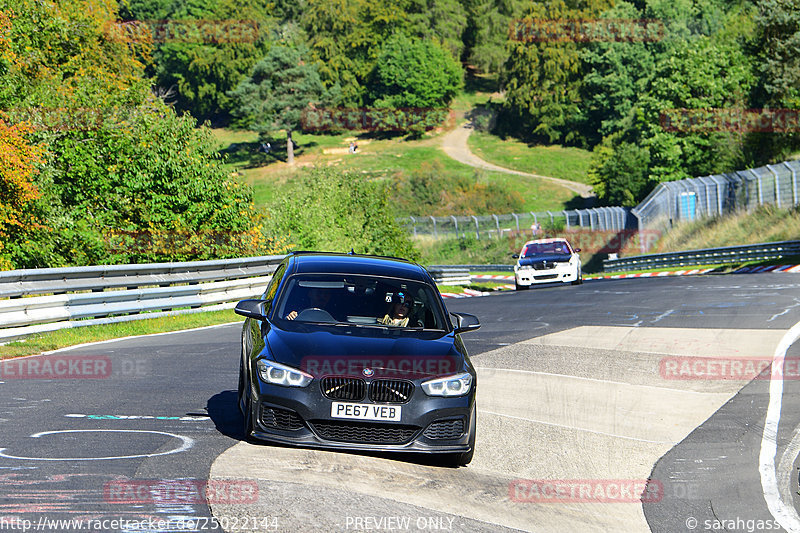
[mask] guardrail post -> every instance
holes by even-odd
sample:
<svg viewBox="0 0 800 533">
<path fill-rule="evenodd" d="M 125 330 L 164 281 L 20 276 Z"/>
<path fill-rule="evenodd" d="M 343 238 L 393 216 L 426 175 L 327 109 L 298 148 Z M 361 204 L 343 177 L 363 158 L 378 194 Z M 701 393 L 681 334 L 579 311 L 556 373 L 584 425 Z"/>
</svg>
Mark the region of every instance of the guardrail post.
<svg viewBox="0 0 800 533">
<path fill-rule="evenodd" d="M 759 206 L 763 205 L 763 201 L 762 184 L 761 177 L 760 175 L 756 173 L 754 169 L 750 169 L 751 173 L 756 176 L 757 180 L 758 202 Z"/>
<path fill-rule="evenodd" d="M 709 186 L 705 180 L 705 177 L 696 178 L 702 183 L 705 193 L 705 213 L 706 217 L 711 217 L 711 202 L 710 197 Z"/>
<path fill-rule="evenodd" d="M 565 228 L 568 229 L 570 228 L 568 215 L 566 210 L 562 210 L 563 215 L 564 213 L 566 223 L 565 224 Z"/>
<path fill-rule="evenodd" d="M 777 172 L 773 169 L 771 165 L 766 165 L 769 171 L 773 174 L 774 178 L 775 197 L 776 205 L 779 209 L 781 207 L 780 190 L 780 181 Z"/>
<path fill-rule="evenodd" d="M 414 237 L 418 236 L 417 235 L 416 220 L 413 216 L 408 217 L 410 218 L 412 223 L 413 233 Z"/>
<path fill-rule="evenodd" d="M 717 176 L 713 175 L 708 177 L 714 182 L 716 190 L 717 200 L 717 213 L 720 217 L 722 214 L 722 206 L 723 208 L 722 199 L 722 188 L 720 184 L 717 180 Z"/>
<path fill-rule="evenodd" d="M 516 213 L 512 213 L 513 218 L 514 217 L 516 224 L 517 232 L 519 233 L 520 231 L 519 218 L 517 214 Z"/>
<path fill-rule="evenodd" d="M 636 211 L 632 211 L 633 214 L 637 221 L 637 229 L 639 241 L 640 249 L 642 254 L 646 253 L 646 244 L 642 234 L 642 230 L 644 229 L 642 225 L 642 221 L 640 215 Z"/>
<path fill-rule="evenodd" d="M 450 218 L 454 221 L 455 231 L 456 237 L 458 237 L 458 227 L 457 218 L 454 216 L 452 214 Z"/>
<path fill-rule="evenodd" d="M 554 222 L 554 218 L 552 213 L 550 211 L 546 211 L 546 213 L 550 216 L 551 226 L 552 227 L 556 226 L 555 225 Z"/>
<path fill-rule="evenodd" d="M 432 221 L 433 225 L 434 237 L 438 237 L 438 236 L 435 217 L 431 216 L 429 217 Z"/>
<path fill-rule="evenodd" d="M 476 229 L 476 239 L 480 240 L 479 227 L 478 220 L 476 216 L 473 215 L 472 218 L 474 220 Z"/>
<path fill-rule="evenodd" d="M 500 239 L 500 235 L 499 220 L 498 216 L 496 214 L 492 214 L 492 216 L 494 219 L 496 224 L 497 234 L 498 239 Z"/>
<path fill-rule="evenodd" d="M 792 175 L 792 199 L 793 205 L 797 205 L 798 201 L 797 200 L 797 192 L 796 173 L 796 169 L 791 166 L 788 162 L 782 163 L 791 171 Z"/>
</svg>

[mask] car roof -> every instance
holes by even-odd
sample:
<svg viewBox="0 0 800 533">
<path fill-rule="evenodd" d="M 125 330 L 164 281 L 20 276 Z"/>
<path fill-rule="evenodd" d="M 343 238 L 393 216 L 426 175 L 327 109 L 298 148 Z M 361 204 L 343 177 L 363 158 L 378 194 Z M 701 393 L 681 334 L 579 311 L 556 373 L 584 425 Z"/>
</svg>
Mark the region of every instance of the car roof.
<svg viewBox="0 0 800 533">
<path fill-rule="evenodd" d="M 367 275 L 386 277 L 395 277 L 419 281 L 430 282 L 431 278 L 421 265 L 404 259 L 394 257 L 326 252 L 293 252 L 291 256 L 289 269 L 292 274 L 329 273 L 337 273 Z"/>
<path fill-rule="evenodd" d="M 563 238 L 547 238 L 545 239 L 533 240 L 526 242 L 523 246 L 523 247 L 528 245 L 531 244 L 541 244 L 559 242 L 566 242 L 568 243 L 567 239 Z"/>
</svg>

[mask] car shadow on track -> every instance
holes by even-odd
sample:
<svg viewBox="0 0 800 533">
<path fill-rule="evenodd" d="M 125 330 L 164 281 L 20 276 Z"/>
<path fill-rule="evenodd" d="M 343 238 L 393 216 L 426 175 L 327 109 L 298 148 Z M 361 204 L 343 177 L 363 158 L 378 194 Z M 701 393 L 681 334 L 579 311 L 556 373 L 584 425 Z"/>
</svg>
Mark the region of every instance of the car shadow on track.
<svg viewBox="0 0 800 533">
<path fill-rule="evenodd" d="M 234 389 L 218 393 L 207 401 L 207 411 L 217 430 L 224 435 L 231 438 L 267 448 L 274 447 L 278 448 L 301 449 L 298 447 L 262 441 L 250 437 L 246 437 L 243 430 L 244 423 L 242 414 L 237 406 L 237 393 Z M 330 450 L 339 453 L 387 459 L 426 466 L 434 466 L 450 468 L 454 466 L 442 457 L 432 454 L 375 452 L 339 450 Z M 309 447 L 303 449 L 318 449 Z"/>
</svg>

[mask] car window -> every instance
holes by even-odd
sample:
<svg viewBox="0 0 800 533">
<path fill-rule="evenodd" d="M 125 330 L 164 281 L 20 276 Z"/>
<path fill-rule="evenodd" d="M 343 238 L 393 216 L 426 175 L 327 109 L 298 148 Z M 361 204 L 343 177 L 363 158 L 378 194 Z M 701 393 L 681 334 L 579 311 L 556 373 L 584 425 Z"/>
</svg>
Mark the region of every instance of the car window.
<svg viewBox="0 0 800 533">
<path fill-rule="evenodd" d="M 268 314 L 271 307 L 281 280 L 282 279 L 286 269 L 286 263 L 282 263 L 275 271 L 262 297 L 263 300 L 268 300 L 268 302 L 265 306 L 265 313 Z"/>
<path fill-rule="evenodd" d="M 558 241 L 560 242 L 540 243 L 536 243 L 528 244 L 523 251 L 522 257 L 530 257 L 538 255 L 569 255 L 572 253 L 568 243 L 564 241 Z"/>
<path fill-rule="evenodd" d="M 295 275 L 288 279 L 277 304 L 276 318 L 326 324 L 344 324 L 356 326 L 384 326 L 444 330 L 446 323 L 436 294 L 430 286 L 416 281 L 390 278 L 372 278 L 367 276 L 349 275 Z M 406 308 L 398 312 L 395 306 Z"/>
</svg>

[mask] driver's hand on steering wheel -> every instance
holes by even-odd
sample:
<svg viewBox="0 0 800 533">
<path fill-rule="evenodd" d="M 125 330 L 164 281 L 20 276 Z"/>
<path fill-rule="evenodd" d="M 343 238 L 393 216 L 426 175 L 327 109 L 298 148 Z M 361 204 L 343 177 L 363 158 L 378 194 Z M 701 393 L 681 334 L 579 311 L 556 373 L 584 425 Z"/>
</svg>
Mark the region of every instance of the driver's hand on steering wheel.
<svg viewBox="0 0 800 533">
<path fill-rule="evenodd" d="M 287 320 L 294 320 L 297 316 L 298 315 L 297 311 L 290 311 L 286 317 Z"/>
</svg>

